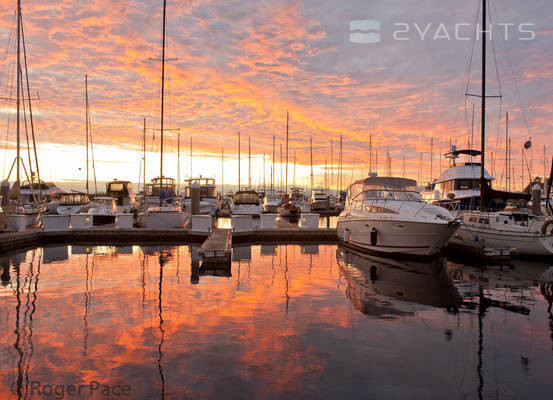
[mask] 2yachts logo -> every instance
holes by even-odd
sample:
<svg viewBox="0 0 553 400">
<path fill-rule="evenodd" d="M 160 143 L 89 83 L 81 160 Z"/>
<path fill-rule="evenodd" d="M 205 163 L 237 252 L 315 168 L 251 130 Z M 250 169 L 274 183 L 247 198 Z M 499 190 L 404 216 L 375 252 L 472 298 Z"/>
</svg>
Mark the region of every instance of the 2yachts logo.
<svg viewBox="0 0 553 400">
<path fill-rule="evenodd" d="M 425 24 L 397 22 L 393 24 L 392 35 L 392 39 L 396 41 L 425 40 L 453 40 L 468 41 L 475 36 L 479 41 L 485 31 L 490 41 L 496 35 L 501 35 L 505 41 L 514 39 L 522 41 L 527 41 L 532 40 L 536 37 L 536 33 L 532 28 L 536 24 L 532 23 L 499 23 L 491 24 L 483 31 L 480 24 L 462 23 L 458 23 L 451 26 L 442 23 L 436 24 L 430 23 Z M 368 44 L 381 42 L 381 22 L 377 20 L 355 20 L 350 22 L 350 41 L 354 43 Z"/>
</svg>

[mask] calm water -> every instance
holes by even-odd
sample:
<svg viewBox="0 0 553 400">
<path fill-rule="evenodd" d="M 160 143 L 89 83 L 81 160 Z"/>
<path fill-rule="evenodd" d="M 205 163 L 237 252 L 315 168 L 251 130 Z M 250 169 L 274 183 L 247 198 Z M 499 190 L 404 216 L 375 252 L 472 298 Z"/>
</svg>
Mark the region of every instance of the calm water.
<svg viewBox="0 0 553 400">
<path fill-rule="evenodd" d="M 488 398 L 550 398 L 553 391 L 553 315 L 551 311 L 553 271 L 547 263 L 517 262 L 515 268 L 476 268 L 440 259 L 430 263 L 402 262 L 357 255 L 336 246 L 267 245 L 235 248 L 231 271 L 199 271 L 195 247 L 95 247 L 63 246 L 38 249 L 0 259 L 2 283 L 0 290 L 0 398 L 56 398 L 37 394 L 33 386 L 47 390 L 45 385 L 128 385 L 129 395 L 111 398 L 304 398 L 308 399 L 385 398 L 457 399 Z M 96 389 L 93 398 L 106 398 Z M 85 389 L 81 398 L 91 397 Z"/>
</svg>

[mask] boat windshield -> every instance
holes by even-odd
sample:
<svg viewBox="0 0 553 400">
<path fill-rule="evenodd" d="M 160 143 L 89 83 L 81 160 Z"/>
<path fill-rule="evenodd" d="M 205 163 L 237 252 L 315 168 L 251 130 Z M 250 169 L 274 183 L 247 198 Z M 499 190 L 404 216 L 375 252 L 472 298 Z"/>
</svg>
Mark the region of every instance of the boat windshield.
<svg viewBox="0 0 553 400">
<path fill-rule="evenodd" d="M 279 202 L 283 199 L 280 196 L 276 195 L 267 195 L 265 198 L 265 202 L 268 203 L 281 203 Z"/>
<path fill-rule="evenodd" d="M 351 185 L 349 189 L 349 195 L 350 199 L 355 201 L 364 200 L 388 200 L 411 201 L 420 201 L 421 197 L 417 190 L 416 181 L 411 179 L 388 177 L 371 177 L 362 181 L 358 181 Z"/>
<path fill-rule="evenodd" d="M 215 186 L 204 186 L 200 187 L 200 195 L 202 198 L 207 197 L 217 197 L 216 188 Z M 186 186 L 185 191 L 185 197 L 187 198 L 191 197 L 191 188 Z"/>
<path fill-rule="evenodd" d="M 111 206 L 113 205 L 114 199 L 112 198 L 95 198 L 93 201 L 95 206 L 96 205 L 104 205 Z"/>
<path fill-rule="evenodd" d="M 373 200 L 377 199 L 382 200 L 388 200 L 411 201 L 420 201 L 421 197 L 419 193 L 414 191 L 412 192 L 405 191 L 387 190 L 369 190 L 362 193 L 363 200 Z"/>
<path fill-rule="evenodd" d="M 61 194 L 60 197 L 60 205 L 74 205 L 87 204 L 89 201 L 88 197 L 84 194 L 74 193 L 69 193 L 65 194 Z"/>
<path fill-rule="evenodd" d="M 243 193 L 236 193 L 234 199 L 234 203 L 237 204 L 259 204 L 259 198 L 256 192 L 245 192 Z"/>
</svg>

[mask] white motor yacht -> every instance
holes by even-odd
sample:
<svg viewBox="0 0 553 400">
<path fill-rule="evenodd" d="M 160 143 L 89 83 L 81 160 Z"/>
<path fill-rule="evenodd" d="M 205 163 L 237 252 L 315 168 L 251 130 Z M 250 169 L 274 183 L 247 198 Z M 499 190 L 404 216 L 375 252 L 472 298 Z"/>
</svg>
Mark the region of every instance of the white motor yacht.
<svg viewBox="0 0 553 400">
<path fill-rule="evenodd" d="M 420 194 L 416 191 L 417 185 L 415 180 L 393 177 L 378 177 L 374 174 L 370 177 L 355 182 L 348 188 L 344 211 L 340 214 L 337 226 L 338 238 L 349 245 L 365 250 L 391 254 L 401 254 L 423 256 L 431 256 L 439 253 L 459 227 L 460 221 L 444 208 L 421 201 Z"/>
<path fill-rule="evenodd" d="M 283 197 L 279 195 L 274 191 L 268 191 L 265 196 L 263 200 L 263 212 L 265 213 L 272 214 L 277 213 L 277 210 L 279 206 L 283 201 Z"/>
<path fill-rule="evenodd" d="M 543 215 L 544 207 L 539 206 L 534 210 L 528 208 L 529 194 L 495 190 L 492 187 L 493 177 L 484 169 L 485 184 L 484 189 L 484 210 L 480 212 L 480 199 L 481 195 L 480 184 L 481 163 L 470 161 L 457 166 L 456 159 L 462 155 L 472 157 L 480 156 L 482 152 L 475 150 L 458 150 L 454 149 L 444 156 L 452 160 L 452 166 L 442 172 L 439 178 L 434 182 L 440 187 L 434 191 L 434 196 L 428 191 L 423 193 L 423 197 L 434 200 L 434 204 L 448 208 L 454 215 L 462 220 L 463 224 L 450 240 L 452 244 L 466 247 L 481 248 L 512 249 L 521 255 L 540 256 L 546 256 L 553 253 L 553 238 L 547 213 Z M 539 201 L 541 204 L 541 188 L 539 188 Z"/>
<path fill-rule="evenodd" d="M 131 213 L 136 209 L 138 205 L 136 201 L 136 197 L 134 193 L 132 183 L 129 181 L 120 181 L 116 179 L 115 180 L 106 184 L 106 195 L 115 199 L 116 203 L 117 211 L 121 213 Z"/>
<path fill-rule="evenodd" d="M 253 190 L 242 190 L 236 192 L 234 196 L 233 201 L 231 208 L 231 215 L 259 215 L 263 212 L 263 208 L 257 192 Z"/>
<path fill-rule="evenodd" d="M 329 206 L 329 198 L 328 194 L 326 190 L 322 188 L 314 188 L 311 194 L 310 202 L 311 210 L 315 212 L 316 211 L 328 211 L 330 207 Z"/>
<path fill-rule="evenodd" d="M 291 204 L 298 208 L 300 214 L 303 213 L 308 213 L 312 210 L 309 203 L 305 197 L 303 188 L 291 188 L 290 193 L 290 200 L 289 200 Z"/>
<path fill-rule="evenodd" d="M 192 178 L 185 181 L 186 183 L 184 197 L 184 207 L 186 210 L 190 210 L 191 198 L 190 199 L 192 185 L 199 185 L 200 189 L 200 206 L 199 213 L 202 215 L 214 215 L 217 208 L 217 191 L 214 178 L 205 178 L 200 176 L 199 178 Z"/>
<path fill-rule="evenodd" d="M 116 218 L 118 214 L 118 210 L 115 199 L 111 197 L 103 197 L 99 196 L 94 198 L 92 203 L 87 213 L 92 217 L 92 226 L 100 226 L 104 225 L 113 224 L 116 222 Z"/>
<path fill-rule="evenodd" d="M 451 166 L 443 171 L 437 179 L 426 187 L 421 194 L 423 200 L 429 201 L 447 208 L 453 211 L 472 209 L 478 206 L 480 199 L 480 172 L 481 166 L 480 162 L 476 162 L 472 159 L 481 155 L 480 151 L 471 149 L 457 150 L 455 146 L 452 146 L 452 150 L 444 155 L 445 158 L 451 160 Z M 484 170 L 485 180 L 490 184 L 495 178 L 489 174 L 487 170 Z M 458 164 L 456 160 L 462 156 L 467 160 Z"/>
<path fill-rule="evenodd" d="M 146 185 L 146 191 L 147 197 L 145 201 L 145 211 L 139 215 L 139 223 L 142 227 L 152 229 L 175 229 L 184 228 L 188 220 L 189 213 L 183 211 L 178 203 L 176 196 L 176 187 L 174 179 L 165 177 L 161 178 L 152 178 L 152 182 Z"/>
<path fill-rule="evenodd" d="M 76 214 L 80 213 L 87 212 L 91 204 L 89 199 L 87 195 L 82 193 L 72 192 L 74 193 L 60 193 L 54 201 L 59 202 L 55 212 L 59 215 L 67 215 Z"/>
</svg>

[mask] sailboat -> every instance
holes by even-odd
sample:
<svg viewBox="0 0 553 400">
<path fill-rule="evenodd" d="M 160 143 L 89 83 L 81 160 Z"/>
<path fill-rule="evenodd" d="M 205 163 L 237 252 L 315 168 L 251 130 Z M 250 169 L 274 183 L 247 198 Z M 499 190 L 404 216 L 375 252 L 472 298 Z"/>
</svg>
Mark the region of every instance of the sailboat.
<svg viewBox="0 0 553 400">
<path fill-rule="evenodd" d="M 550 229 L 553 225 L 553 221 L 542 214 L 539 204 L 532 210 L 526 207 L 521 208 L 510 204 L 509 201 L 516 200 L 528 200 L 527 195 L 505 191 L 492 190 L 490 177 L 485 170 L 486 108 L 486 41 L 487 11 L 487 0 L 482 0 L 482 56 L 481 131 L 480 170 L 478 208 L 466 210 L 458 210 L 456 214 L 464 223 L 450 240 L 450 244 L 478 248 L 513 248 L 519 254 L 534 256 L 548 256 L 553 254 L 553 235 Z M 449 196 L 451 200 L 455 199 L 456 194 L 452 192 Z M 498 209 L 498 205 L 503 205 L 503 209 Z M 450 181 L 455 183 L 455 178 Z M 453 152 L 453 157 L 457 154 Z M 475 153 L 471 155 L 479 155 Z"/>
<path fill-rule="evenodd" d="M 36 147 L 34 133 L 29 85 L 27 71 L 26 53 L 22 21 L 21 6 L 21 0 L 17 0 L 17 51 L 16 55 L 17 75 L 17 106 L 16 116 L 17 136 L 16 173 L 16 181 L 10 191 L 10 199 L 15 200 L 7 209 L 6 222 L 8 230 L 19 232 L 31 227 L 38 227 L 41 209 L 41 188 L 39 184 L 39 193 L 33 193 L 32 192 L 33 202 L 29 203 L 24 202 L 21 193 L 21 167 L 23 163 L 21 156 L 21 120 L 22 112 L 21 108 L 23 107 L 23 115 L 25 110 L 25 94 L 23 84 L 23 76 L 21 52 L 24 51 L 24 62 L 28 104 L 30 116 L 31 128 L 33 131 L 33 142 L 35 145 L 35 160 L 38 173 L 38 161 L 36 155 Z M 29 160 L 30 173 L 31 177 L 30 182 L 30 191 L 34 192 L 34 171 L 32 171 L 31 160 Z M 38 180 L 40 184 L 40 174 L 38 174 Z M 28 171 L 23 167 L 26 173 Z"/>
<path fill-rule="evenodd" d="M 163 169 L 164 107 L 165 83 L 165 65 L 166 57 L 165 53 L 166 47 L 166 0 L 163 0 L 163 6 L 162 48 L 161 67 L 161 96 L 160 119 L 160 134 L 161 138 L 160 159 L 160 174 L 158 178 L 154 178 L 150 187 L 152 191 L 151 195 L 157 195 L 159 201 L 157 205 L 150 205 L 140 217 L 140 222 L 143 227 L 153 229 L 169 229 L 184 228 L 190 214 L 182 211 L 180 205 L 175 203 L 176 189 L 174 179 L 163 176 Z"/>
</svg>

